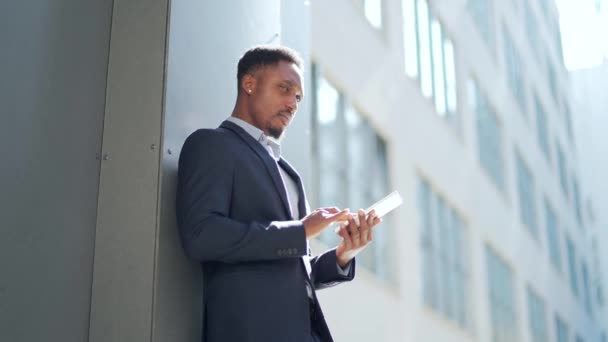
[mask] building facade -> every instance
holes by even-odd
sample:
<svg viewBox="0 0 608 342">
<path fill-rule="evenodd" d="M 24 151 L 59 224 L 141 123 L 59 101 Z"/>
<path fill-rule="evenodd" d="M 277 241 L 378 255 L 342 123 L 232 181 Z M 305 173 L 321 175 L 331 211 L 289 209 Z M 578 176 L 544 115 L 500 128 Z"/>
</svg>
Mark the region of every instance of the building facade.
<svg viewBox="0 0 608 342">
<path fill-rule="evenodd" d="M 338 289 L 325 290 L 321 297 L 338 341 L 598 341 L 602 335 L 601 304 L 597 296 L 589 227 L 584 211 L 586 192 L 573 130 L 570 79 L 564 67 L 557 9 L 553 1 L 427 0 L 344 0 L 311 2 L 311 33 L 313 101 L 313 181 L 317 205 L 337 204 L 343 207 L 364 207 L 396 188 L 404 196 L 404 205 L 377 228 L 371 248 L 361 259 L 357 281 Z M 322 247 L 336 241 L 330 232 L 319 240 Z"/>
<path fill-rule="evenodd" d="M 583 202 L 583 214 L 590 229 L 587 243 L 592 255 L 592 261 L 594 293 L 598 302 L 602 304 L 598 308 L 598 321 L 605 326 L 608 321 L 608 313 L 604 303 L 606 299 L 605 285 L 608 280 L 608 262 L 608 252 L 605 247 L 608 235 L 605 229 L 608 225 L 607 206 L 608 200 L 606 183 L 603 176 L 608 172 L 608 163 L 604 152 L 608 150 L 608 140 L 605 136 L 605 130 L 608 125 L 606 113 L 608 113 L 608 102 L 602 90 L 608 86 L 608 61 L 604 60 L 603 64 L 594 67 L 572 71 L 571 75 L 573 99 L 573 111 L 578 114 L 572 117 L 580 161 L 583 187 L 587 192 Z M 605 328 L 599 341 L 608 341 Z"/>
</svg>

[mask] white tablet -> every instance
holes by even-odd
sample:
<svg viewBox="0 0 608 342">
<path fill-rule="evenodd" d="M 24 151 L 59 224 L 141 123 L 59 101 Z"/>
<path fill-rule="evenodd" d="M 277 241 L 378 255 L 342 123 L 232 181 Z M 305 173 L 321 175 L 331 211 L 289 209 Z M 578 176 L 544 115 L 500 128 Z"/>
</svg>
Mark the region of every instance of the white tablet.
<svg viewBox="0 0 608 342">
<path fill-rule="evenodd" d="M 375 203 L 366 209 L 365 212 L 367 214 L 373 210 L 375 210 L 376 215 L 381 218 L 393 210 L 400 206 L 403 202 L 402 198 L 398 192 L 399 191 L 394 191 L 388 195 Z M 358 215 L 354 215 L 354 219 L 357 224 L 359 223 Z M 335 232 L 339 232 L 339 225 L 335 230 Z"/>
</svg>

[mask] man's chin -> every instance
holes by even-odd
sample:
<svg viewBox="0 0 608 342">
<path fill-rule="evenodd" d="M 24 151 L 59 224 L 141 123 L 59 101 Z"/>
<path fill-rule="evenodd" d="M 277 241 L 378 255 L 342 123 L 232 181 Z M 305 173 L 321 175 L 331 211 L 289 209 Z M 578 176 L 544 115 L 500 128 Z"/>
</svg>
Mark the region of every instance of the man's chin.
<svg viewBox="0 0 608 342">
<path fill-rule="evenodd" d="M 282 128 L 270 127 L 268 130 L 268 132 L 269 136 L 277 140 L 279 140 L 282 138 L 284 131 L 284 129 Z"/>
</svg>

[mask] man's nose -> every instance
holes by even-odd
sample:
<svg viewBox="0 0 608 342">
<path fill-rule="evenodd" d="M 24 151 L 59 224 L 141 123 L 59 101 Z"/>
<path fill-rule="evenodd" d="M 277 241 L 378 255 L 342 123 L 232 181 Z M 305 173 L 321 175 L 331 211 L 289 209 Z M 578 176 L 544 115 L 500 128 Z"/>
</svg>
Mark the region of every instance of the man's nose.
<svg viewBox="0 0 608 342">
<path fill-rule="evenodd" d="M 290 97 L 290 99 L 287 103 L 287 108 L 293 115 L 297 110 L 298 106 L 298 102 L 295 96 L 294 97 Z"/>
</svg>

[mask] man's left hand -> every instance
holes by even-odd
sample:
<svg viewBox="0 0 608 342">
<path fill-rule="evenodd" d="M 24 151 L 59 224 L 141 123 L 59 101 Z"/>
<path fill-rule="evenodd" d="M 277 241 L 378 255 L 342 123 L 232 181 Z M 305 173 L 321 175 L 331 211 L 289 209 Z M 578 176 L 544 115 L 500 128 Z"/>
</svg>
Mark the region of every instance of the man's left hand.
<svg viewBox="0 0 608 342">
<path fill-rule="evenodd" d="M 375 211 L 373 210 L 366 216 L 365 212 L 361 209 L 357 213 L 359 220 L 359 226 L 355 221 L 353 216 L 349 216 L 348 223 L 341 224 L 338 233 L 343 239 L 336 250 L 337 261 L 340 267 L 345 268 L 350 261 L 372 241 L 372 228 L 382 221 L 378 216 L 377 218 Z"/>
</svg>

